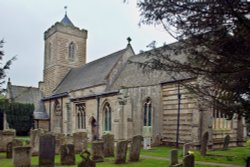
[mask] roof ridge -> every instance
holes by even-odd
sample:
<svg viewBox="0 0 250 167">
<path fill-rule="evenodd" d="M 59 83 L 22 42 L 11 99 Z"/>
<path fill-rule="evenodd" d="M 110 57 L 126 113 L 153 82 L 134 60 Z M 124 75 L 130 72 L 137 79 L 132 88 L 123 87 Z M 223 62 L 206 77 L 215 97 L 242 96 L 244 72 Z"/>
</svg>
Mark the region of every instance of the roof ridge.
<svg viewBox="0 0 250 167">
<path fill-rule="evenodd" d="M 11 85 L 13 88 L 13 86 L 16 87 L 29 88 L 40 89 L 38 87 L 28 86 L 15 85 Z"/>
</svg>

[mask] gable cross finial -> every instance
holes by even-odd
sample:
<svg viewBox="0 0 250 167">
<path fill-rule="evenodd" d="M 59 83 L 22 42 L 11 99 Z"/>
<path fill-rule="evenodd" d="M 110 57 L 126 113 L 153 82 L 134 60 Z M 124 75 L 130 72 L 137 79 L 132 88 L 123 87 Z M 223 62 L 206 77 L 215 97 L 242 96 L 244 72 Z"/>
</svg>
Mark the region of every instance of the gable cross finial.
<svg viewBox="0 0 250 167">
<path fill-rule="evenodd" d="M 127 39 L 129 45 L 132 40 L 130 37 L 129 37 Z"/>
</svg>

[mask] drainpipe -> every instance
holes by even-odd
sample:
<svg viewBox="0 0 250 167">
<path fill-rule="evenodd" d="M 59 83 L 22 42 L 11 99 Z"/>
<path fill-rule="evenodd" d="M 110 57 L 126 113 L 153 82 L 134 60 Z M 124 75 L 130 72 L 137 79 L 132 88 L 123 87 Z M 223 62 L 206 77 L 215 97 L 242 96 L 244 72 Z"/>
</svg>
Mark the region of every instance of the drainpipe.
<svg viewBox="0 0 250 167">
<path fill-rule="evenodd" d="M 180 85 L 178 81 L 177 90 L 178 103 L 177 116 L 177 123 L 176 138 L 176 148 L 179 148 L 179 134 L 180 120 L 180 110 L 181 98 L 180 89 Z"/>
<path fill-rule="evenodd" d="M 98 141 L 99 137 L 99 109 L 100 101 L 100 97 L 98 96 L 96 96 L 97 106 L 97 117 L 96 118 L 97 122 L 96 120 L 97 124 L 97 135 L 96 133 L 97 137 L 96 135 Z"/>
<path fill-rule="evenodd" d="M 49 131 L 51 131 L 51 100 L 49 100 Z"/>
</svg>

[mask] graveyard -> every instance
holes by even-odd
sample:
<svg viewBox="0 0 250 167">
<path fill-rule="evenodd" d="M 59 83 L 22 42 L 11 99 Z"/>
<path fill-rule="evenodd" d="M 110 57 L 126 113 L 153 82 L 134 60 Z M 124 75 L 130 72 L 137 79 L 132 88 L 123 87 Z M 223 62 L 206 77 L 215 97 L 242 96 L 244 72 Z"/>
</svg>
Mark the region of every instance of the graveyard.
<svg viewBox="0 0 250 167">
<path fill-rule="evenodd" d="M 94 166 L 101 167 L 112 167 L 117 166 L 122 167 L 145 166 L 149 167 L 164 166 L 177 166 L 190 167 L 195 166 L 199 167 L 212 166 L 245 166 L 250 150 L 249 146 L 239 147 L 228 147 L 218 150 L 206 150 L 205 153 L 201 151 L 192 149 L 188 143 L 178 149 L 171 147 L 164 146 L 164 145 L 152 147 L 149 149 L 144 149 L 142 145 L 143 141 L 142 136 L 134 136 L 130 141 L 124 140 L 118 141 L 114 141 L 114 136 L 110 134 L 103 135 L 102 140 L 91 141 L 87 140 L 86 132 L 79 132 L 75 133 L 71 136 L 67 136 L 60 134 L 53 134 L 39 129 L 31 130 L 31 137 L 17 137 L 14 130 L 2 131 L 0 136 L 1 140 L 0 149 L 1 149 L 0 158 L 0 165 L 1 167 L 42 166 L 69 166 L 90 167 Z"/>
</svg>

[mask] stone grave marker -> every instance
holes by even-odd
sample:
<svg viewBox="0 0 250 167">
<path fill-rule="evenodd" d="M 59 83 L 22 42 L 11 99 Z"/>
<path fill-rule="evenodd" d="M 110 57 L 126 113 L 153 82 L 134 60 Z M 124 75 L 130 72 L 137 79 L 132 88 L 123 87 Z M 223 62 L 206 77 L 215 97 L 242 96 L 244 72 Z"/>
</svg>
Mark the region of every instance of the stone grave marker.
<svg viewBox="0 0 250 167">
<path fill-rule="evenodd" d="M 104 149 L 103 154 L 104 152 L 104 157 L 113 157 L 114 155 L 114 135 L 110 134 L 106 134 L 102 136 L 104 143 Z"/>
<path fill-rule="evenodd" d="M 93 141 L 92 144 L 92 160 L 96 162 L 102 162 L 104 161 L 104 157 L 103 150 L 104 142 L 102 141 Z"/>
<path fill-rule="evenodd" d="M 226 135 L 224 139 L 223 146 L 223 150 L 227 150 L 230 142 L 230 136 L 228 135 Z"/>
<path fill-rule="evenodd" d="M 82 159 L 82 160 L 78 165 L 78 167 L 96 167 L 96 163 L 90 159 L 90 152 L 87 150 L 86 150 L 80 154 L 80 155 Z"/>
<path fill-rule="evenodd" d="M 195 163 L 193 162 L 195 162 L 195 158 L 193 154 L 188 155 L 184 156 L 183 161 L 183 167 L 194 167 Z"/>
<path fill-rule="evenodd" d="M 82 152 L 83 150 L 87 149 L 87 133 L 85 132 L 75 132 L 77 133 L 73 133 L 73 143 L 75 146 L 75 152 L 78 153 Z"/>
<path fill-rule="evenodd" d="M 66 145 L 61 145 L 60 151 L 61 153 L 61 164 L 64 165 L 75 165 L 75 156 L 74 145 L 72 144 L 64 144 Z"/>
<path fill-rule="evenodd" d="M 13 156 L 12 157 L 13 153 L 13 148 L 20 146 L 23 146 L 23 142 L 22 141 L 17 139 L 13 139 L 11 143 L 10 141 L 7 145 L 6 154 L 6 158 L 11 159 Z"/>
<path fill-rule="evenodd" d="M 192 143 L 185 143 L 183 146 L 183 156 L 188 155 L 188 151 L 190 150 L 191 144 Z"/>
<path fill-rule="evenodd" d="M 173 166 L 178 164 L 178 150 L 177 150 L 173 149 L 175 150 L 171 150 L 170 155 L 170 166 Z"/>
<path fill-rule="evenodd" d="M 55 152 L 56 154 L 60 154 L 60 151 L 61 145 L 65 144 L 65 135 L 63 134 L 56 134 L 56 141 Z"/>
<path fill-rule="evenodd" d="M 131 161 L 139 161 L 140 155 L 141 146 L 143 139 L 144 138 L 140 135 L 136 135 L 138 136 L 134 136 L 132 139 L 130 150 L 130 154 L 129 159 Z"/>
<path fill-rule="evenodd" d="M 208 141 L 209 137 L 209 133 L 207 132 L 205 132 L 202 137 L 201 142 L 201 147 L 200 151 L 202 156 L 205 156 L 207 151 Z"/>
<path fill-rule="evenodd" d="M 39 149 L 39 166 L 42 167 L 52 167 L 54 166 L 55 154 L 55 136 L 51 134 L 45 134 L 40 136 Z"/>
<path fill-rule="evenodd" d="M 0 145 L 0 152 L 6 152 L 7 146 L 7 144 L 13 140 L 16 136 L 16 132 L 15 129 L 8 129 L 6 130 L 0 131 L 0 142 L 1 140 Z"/>
<path fill-rule="evenodd" d="M 126 162 L 127 149 L 128 141 L 126 140 L 121 141 L 117 142 L 116 154 L 115 161 L 116 164 L 121 164 Z"/>
<path fill-rule="evenodd" d="M 39 144 L 40 136 L 45 133 L 43 129 L 33 129 L 35 130 L 31 130 L 30 133 L 31 133 L 30 138 L 30 142 L 32 149 L 32 155 L 38 155 L 39 151 Z"/>
<path fill-rule="evenodd" d="M 13 167 L 31 167 L 31 147 L 29 146 L 23 146 L 25 147 L 20 146 L 22 147 L 17 147 L 13 148 Z"/>
</svg>

